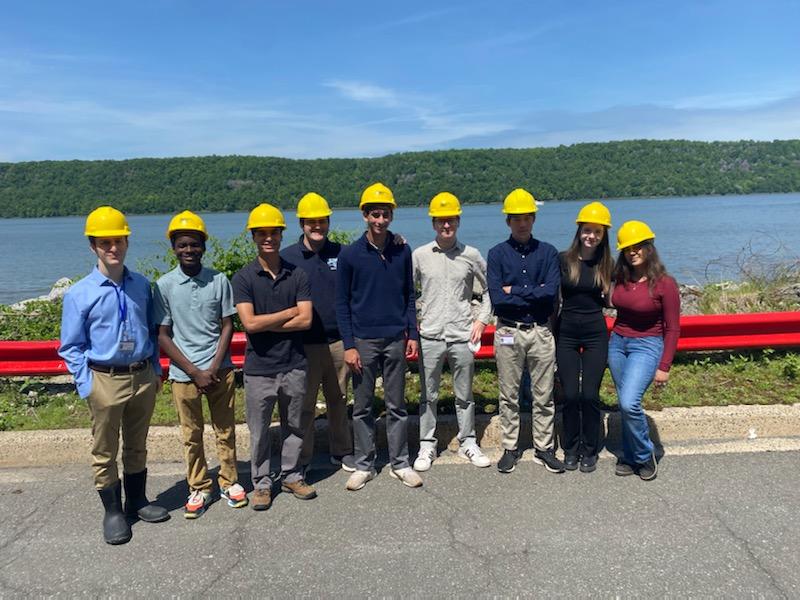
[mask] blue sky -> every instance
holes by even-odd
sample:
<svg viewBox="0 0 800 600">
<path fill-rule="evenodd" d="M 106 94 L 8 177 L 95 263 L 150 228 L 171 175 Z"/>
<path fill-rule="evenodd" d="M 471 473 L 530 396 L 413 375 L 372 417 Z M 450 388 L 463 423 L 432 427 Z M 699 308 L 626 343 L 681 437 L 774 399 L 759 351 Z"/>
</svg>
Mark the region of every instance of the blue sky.
<svg viewBox="0 0 800 600">
<path fill-rule="evenodd" d="M 47 0 L 27 2 L 4 2 L 0 24 L 0 161 L 63 159 L 108 159 L 225 154 L 269 155 L 297 158 L 375 156 L 391 153 L 445 148 L 529 147 L 624 139 L 763 140 L 800 138 L 800 3 L 795 1 L 637 1 L 351 2 L 161 1 L 111 2 Z"/>
</svg>

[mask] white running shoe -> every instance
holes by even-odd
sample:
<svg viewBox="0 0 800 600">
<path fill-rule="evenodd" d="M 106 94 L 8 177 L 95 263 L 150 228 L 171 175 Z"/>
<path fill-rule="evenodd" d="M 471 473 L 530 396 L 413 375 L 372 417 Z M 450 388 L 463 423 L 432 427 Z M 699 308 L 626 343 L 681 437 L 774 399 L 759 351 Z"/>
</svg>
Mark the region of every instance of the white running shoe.
<svg viewBox="0 0 800 600">
<path fill-rule="evenodd" d="M 483 468 L 491 465 L 490 459 L 482 452 L 479 446 L 475 445 L 470 445 L 465 447 L 464 446 L 460 447 L 457 454 L 461 458 L 467 460 L 475 466 Z"/>
<path fill-rule="evenodd" d="M 368 481 L 372 480 L 377 475 L 376 470 L 372 469 L 368 471 L 357 470 L 351 474 L 346 483 L 346 489 L 350 491 L 356 491 L 362 489 Z"/>
<path fill-rule="evenodd" d="M 398 479 L 405 485 L 412 488 L 421 487 L 423 484 L 421 477 L 417 474 L 415 470 L 409 467 L 396 470 L 390 468 L 390 475 L 394 478 Z"/>
<path fill-rule="evenodd" d="M 428 471 L 431 467 L 436 455 L 435 449 L 428 447 L 424 447 L 419 449 L 419 452 L 413 464 L 413 470 L 420 472 Z"/>
</svg>

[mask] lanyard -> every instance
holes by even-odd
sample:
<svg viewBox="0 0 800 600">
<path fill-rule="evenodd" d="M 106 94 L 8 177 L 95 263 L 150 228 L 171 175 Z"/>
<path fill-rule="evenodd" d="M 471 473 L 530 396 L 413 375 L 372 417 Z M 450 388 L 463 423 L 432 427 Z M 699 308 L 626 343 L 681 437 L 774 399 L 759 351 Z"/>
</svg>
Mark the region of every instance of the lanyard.
<svg viewBox="0 0 800 600">
<path fill-rule="evenodd" d="M 125 294 L 125 279 L 123 274 L 123 278 L 121 288 L 115 285 L 113 286 L 117 297 L 118 307 L 119 314 L 121 322 L 124 325 L 126 321 L 127 313 L 127 302 Z"/>
</svg>

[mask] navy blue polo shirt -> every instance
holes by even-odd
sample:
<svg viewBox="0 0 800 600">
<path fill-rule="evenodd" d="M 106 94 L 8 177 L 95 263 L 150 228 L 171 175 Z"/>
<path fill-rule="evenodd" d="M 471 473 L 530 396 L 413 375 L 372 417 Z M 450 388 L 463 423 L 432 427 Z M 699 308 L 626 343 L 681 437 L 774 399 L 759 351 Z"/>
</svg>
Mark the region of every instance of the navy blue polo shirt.
<svg viewBox="0 0 800 600">
<path fill-rule="evenodd" d="M 313 305 L 313 321 L 310 329 L 303 332 L 303 338 L 306 344 L 319 344 L 339 341 L 341 337 L 337 323 L 335 310 L 338 258 L 342 248 L 341 244 L 326 239 L 324 244 L 318 253 L 307 248 L 303 242 L 302 234 L 299 241 L 281 251 L 282 258 L 304 270 L 309 280 Z"/>
<path fill-rule="evenodd" d="M 551 244 L 530 238 L 527 243 L 521 244 L 510 237 L 506 240 L 490 249 L 487 260 L 487 279 L 490 296 L 495 314 L 498 318 L 520 322 L 544 324 L 552 314 L 560 283 L 560 267 L 557 249 Z M 506 294 L 502 288 L 511 285 L 511 294 Z"/>
<path fill-rule="evenodd" d="M 336 314 L 345 349 L 355 348 L 354 339 L 398 338 L 406 334 L 411 339 L 418 339 L 411 249 L 407 244 L 398 245 L 393 242 L 394 234 L 387 232 L 387 242 L 382 253 L 368 241 L 366 233 L 352 244 L 342 249 L 338 263 L 339 278 L 337 290 Z"/>
<path fill-rule="evenodd" d="M 311 301 L 311 294 L 307 276 L 303 270 L 281 259 L 281 267 L 275 278 L 263 269 L 257 258 L 236 273 L 232 280 L 234 303 L 252 303 L 256 315 L 275 313 L 294 306 L 300 301 Z M 294 369 L 306 369 L 306 363 L 302 331 L 288 332 L 265 331 L 256 333 L 247 333 L 247 342 L 244 367 L 245 375 L 270 376 L 288 372 Z"/>
</svg>

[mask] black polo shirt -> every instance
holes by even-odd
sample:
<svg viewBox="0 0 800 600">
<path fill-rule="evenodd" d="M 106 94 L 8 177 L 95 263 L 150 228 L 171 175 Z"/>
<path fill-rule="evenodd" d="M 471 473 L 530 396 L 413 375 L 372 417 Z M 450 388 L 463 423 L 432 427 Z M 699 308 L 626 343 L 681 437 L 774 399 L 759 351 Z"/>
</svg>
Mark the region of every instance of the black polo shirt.
<svg viewBox="0 0 800 600">
<path fill-rule="evenodd" d="M 308 344 L 318 344 L 331 343 L 341 340 L 335 310 L 338 257 L 342 248 L 341 244 L 331 241 L 327 239 L 318 253 L 307 248 L 303 242 L 302 234 L 299 241 L 281 251 L 282 258 L 288 262 L 296 265 L 305 271 L 309 279 L 313 304 L 313 319 L 311 328 L 304 332 L 304 341 Z"/>
<path fill-rule="evenodd" d="M 259 261 L 255 259 L 235 274 L 232 280 L 234 303 L 252 303 L 256 315 L 275 313 L 294 306 L 300 301 L 311 301 L 311 294 L 308 278 L 303 270 L 282 259 L 280 270 L 275 278 L 263 269 Z M 306 361 L 303 345 L 303 331 L 279 333 L 267 331 L 256 333 L 247 333 L 247 343 L 244 367 L 244 373 L 248 375 L 265 376 L 272 376 L 293 370 L 306 368 Z"/>
</svg>

